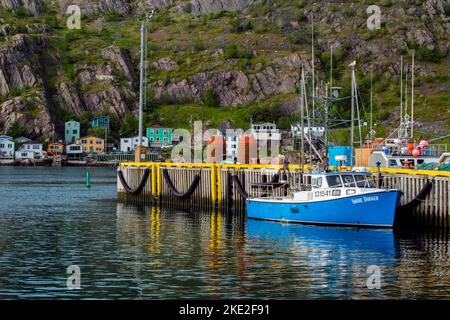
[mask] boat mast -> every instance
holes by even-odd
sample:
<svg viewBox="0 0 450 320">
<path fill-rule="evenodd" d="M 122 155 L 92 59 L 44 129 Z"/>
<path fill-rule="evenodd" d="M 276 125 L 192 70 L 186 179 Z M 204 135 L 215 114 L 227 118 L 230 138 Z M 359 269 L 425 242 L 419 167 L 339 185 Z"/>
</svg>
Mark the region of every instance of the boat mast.
<svg viewBox="0 0 450 320">
<path fill-rule="evenodd" d="M 354 111 L 355 105 L 355 89 L 354 85 L 355 73 L 355 69 L 356 61 L 354 61 L 349 65 L 352 69 L 351 80 L 351 148 L 355 147 L 354 146 L 354 125 L 355 109 Z M 352 158 L 349 165 L 353 166 L 353 156 L 350 157 Z"/>
<path fill-rule="evenodd" d="M 369 136 L 372 141 L 373 139 L 373 66 L 371 66 L 370 80 L 371 82 L 370 101 L 370 134 Z"/>
<path fill-rule="evenodd" d="M 302 66 L 301 76 L 300 97 L 300 123 L 301 137 L 300 158 L 301 180 L 303 183 L 304 156 L 304 108 L 305 104 L 304 93 L 304 73 L 303 64 Z"/>
<path fill-rule="evenodd" d="M 400 127 L 402 127 L 403 121 L 403 56 L 401 56 L 400 69 Z"/>
<path fill-rule="evenodd" d="M 415 61 L 414 50 L 412 53 L 412 71 L 411 69 L 412 75 L 411 96 L 411 138 L 413 138 L 414 130 L 414 75 Z"/>
<path fill-rule="evenodd" d="M 330 88 L 330 92 L 329 96 L 331 99 L 332 95 L 332 91 L 333 73 L 333 45 L 331 45 L 330 50 L 330 80 L 329 84 Z"/>
</svg>

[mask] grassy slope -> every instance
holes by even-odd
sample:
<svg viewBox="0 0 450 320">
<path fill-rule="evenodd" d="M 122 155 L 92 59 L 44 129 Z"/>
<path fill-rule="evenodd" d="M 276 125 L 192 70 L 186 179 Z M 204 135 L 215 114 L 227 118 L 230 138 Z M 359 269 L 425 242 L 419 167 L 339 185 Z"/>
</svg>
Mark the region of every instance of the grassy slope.
<svg viewBox="0 0 450 320">
<path fill-rule="evenodd" d="M 150 81 L 174 78 L 184 78 L 201 71 L 212 70 L 224 71 L 232 69 L 240 69 L 248 73 L 254 72 L 254 66 L 258 63 L 265 65 L 275 58 L 295 52 L 309 53 L 309 43 L 297 43 L 292 40 L 292 35 L 284 34 L 277 24 L 264 20 L 264 13 L 272 9 L 265 6 L 257 6 L 250 11 L 253 31 L 236 33 L 232 31 L 233 21 L 238 14 L 226 13 L 196 17 L 189 14 L 176 15 L 165 11 L 158 13 L 149 31 L 149 60 L 154 61 L 161 57 L 169 56 L 178 63 L 177 69 L 169 72 L 150 70 L 149 75 Z M 2 12 L 2 17 L 19 32 L 26 24 L 39 22 L 50 23 L 53 29 L 49 35 L 55 51 L 61 57 L 63 73 L 56 70 L 49 70 L 48 81 L 52 86 L 63 80 L 76 81 L 73 64 L 90 63 L 102 63 L 98 53 L 100 49 L 113 45 L 128 49 L 137 59 L 139 44 L 139 25 L 134 18 L 111 16 L 107 15 L 104 19 L 99 20 L 95 17 L 83 20 L 82 31 L 71 31 L 64 28 L 64 17 L 49 8 L 47 13 L 40 18 L 18 16 L 7 12 Z M 257 105 L 228 108 L 208 108 L 199 103 L 186 105 L 167 105 L 153 104 L 150 118 L 157 119 L 164 124 L 176 127 L 186 127 L 191 116 L 195 119 L 209 120 L 212 126 L 216 126 L 225 120 L 230 120 L 235 127 L 246 127 L 250 118 L 261 114 Z M 449 92 L 443 86 L 447 83 L 450 72 L 448 57 L 437 64 L 428 64 L 429 68 L 436 72 L 437 76 L 418 80 L 416 104 L 416 119 L 423 121 L 444 121 L 445 127 L 450 128 L 450 117 L 448 112 Z M 375 121 L 384 120 L 399 102 L 398 93 L 398 79 L 392 79 L 384 73 L 374 75 L 374 95 Z M 257 52 L 257 58 L 226 60 L 223 56 L 213 57 L 212 53 L 230 43 L 234 43 Z M 334 81 L 344 86 L 349 83 L 346 63 L 354 59 L 337 50 L 335 60 Z M 321 62 L 322 79 L 327 77 L 329 55 L 320 51 L 321 33 L 331 27 L 324 24 L 318 27 L 318 47 L 317 55 Z M 301 19 L 303 13 L 302 1 L 276 1 L 278 11 L 288 10 Z M 358 78 L 367 108 L 369 79 L 367 74 L 358 73 Z M 273 97 L 260 103 L 261 108 L 275 108 L 282 101 L 293 95 Z M 379 38 L 383 43 L 383 36 L 360 30 L 366 39 Z M 348 105 L 344 104 L 338 108 L 342 116 L 348 117 Z M 377 57 L 366 56 L 357 58 L 363 63 Z M 279 124 L 286 128 L 287 119 L 279 118 Z M 300 27 L 306 34 L 309 26 L 303 22 Z M 380 134 L 388 128 L 377 126 Z M 351 18 L 354 13 L 345 11 L 345 15 Z M 395 61 L 385 61 L 386 68 Z M 341 10 L 339 6 L 332 10 Z M 343 30 L 344 35 L 350 30 Z"/>
</svg>

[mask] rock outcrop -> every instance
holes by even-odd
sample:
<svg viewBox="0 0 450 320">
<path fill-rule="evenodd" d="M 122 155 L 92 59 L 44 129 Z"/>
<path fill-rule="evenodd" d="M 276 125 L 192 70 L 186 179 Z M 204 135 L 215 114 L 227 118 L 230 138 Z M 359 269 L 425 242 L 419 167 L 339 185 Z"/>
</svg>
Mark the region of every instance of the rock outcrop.
<svg viewBox="0 0 450 320">
<path fill-rule="evenodd" d="M 0 104 L 0 132 L 6 132 L 16 123 L 21 127 L 27 129 L 31 138 L 35 138 L 43 136 L 48 136 L 52 133 L 53 127 L 53 123 L 47 99 L 44 91 L 36 91 L 26 95 L 14 98 L 6 101 Z"/>
<path fill-rule="evenodd" d="M 295 91 L 299 84 L 301 66 L 304 66 L 305 72 L 309 72 L 311 66 L 307 56 L 294 54 L 281 58 L 275 59 L 272 64 L 260 72 L 252 74 L 246 74 L 241 71 L 217 72 L 202 72 L 194 75 L 186 79 L 177 80 L 173 79 L 168 83 L 161 81 L 152 84 L 154 92 L 154 98 L 158 100 L 168 100 L 174 103 L 182 101 L 188 102 L 199 101 L 202 99 L 206 91 L 211 88 L 219 100 L 221 106 L 233 106 L 244 105 L 259 101 L 275 94 L 296 92 Z"/>
<path fill-rule="evenodd" d="M 9 9 L 7 10 L 15 11 L 20 8 L 24 8 L 34 15 L 39 15 L 42 9 L 42 0 L 0 0 L 0 8 Z"/>
<path fill-rule="evenodd" d="M 47 46 L 46 41 L 38 38 L 34 39 L 29 39 L 24 35 L 20 34 L 12 37 L 8 45 L 0 47 L 0 94 L 6 96 L 10 94 L 12 90 L 19 91 L 26 88 L 33 87 L 41 85 L 43 81 L 39 73 L 40 67 L 39 63 L 36 64 L 35 54 L 38 54 L 39 46 Z"/>
</svg>

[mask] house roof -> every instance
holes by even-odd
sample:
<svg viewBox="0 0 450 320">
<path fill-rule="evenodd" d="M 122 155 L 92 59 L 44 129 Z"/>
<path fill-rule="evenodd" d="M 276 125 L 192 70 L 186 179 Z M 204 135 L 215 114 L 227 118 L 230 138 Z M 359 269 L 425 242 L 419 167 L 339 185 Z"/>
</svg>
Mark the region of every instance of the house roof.
<svg viewBox="0 0 450 320">
<path fill-rule="evenodd" d="M 35 141 L 28 141 L 22 144 L 26 145 L 28 144 L 33 145 L 42 145 L 42 143 Z"/>
<path fill-rule="evenodd" d="M 80 138 L 79 140 L 85 140 L 83 139 L 93 138 L 103 140 L 105 139 L 95 136 L 91 135 L 89 136 L 85 136 Z"/>
<path fill-rule="evenodd" d="M 158 124 L 156 124 L 149 127 L 150 128 L 161 128 L 170 129 L 168 128 Z"/>
</svg>

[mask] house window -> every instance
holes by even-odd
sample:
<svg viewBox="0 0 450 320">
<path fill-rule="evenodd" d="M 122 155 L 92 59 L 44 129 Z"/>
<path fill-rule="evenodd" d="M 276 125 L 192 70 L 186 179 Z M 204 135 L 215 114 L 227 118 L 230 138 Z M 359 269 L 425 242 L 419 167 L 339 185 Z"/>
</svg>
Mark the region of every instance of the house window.
<svg viewBox="0 0 450 320">
<path fill-rule="evenodd" d="M 77 134 L 77 130 L 73 130 L 73 134 Z"/>
<path fill-rule="evenodd" d="M 86 144 L 87 142 L 87 140 L 82 140 L 82 144 Z"/>
<path fill-rule="evenodd" d="M 168 130 L 164 130 L 164 135 L 168 135 Z"/>
<path fill-rule="evenodd" d="M 168 137 L 164 138 L 164 142 L 168 142 L 168 138 L 166 138 Z"/>
<path fill-rule="evenodd" d="M 39 145 L 33 145 L 33 149 L 38 150 L 39 149 Z"/>
</svg>

